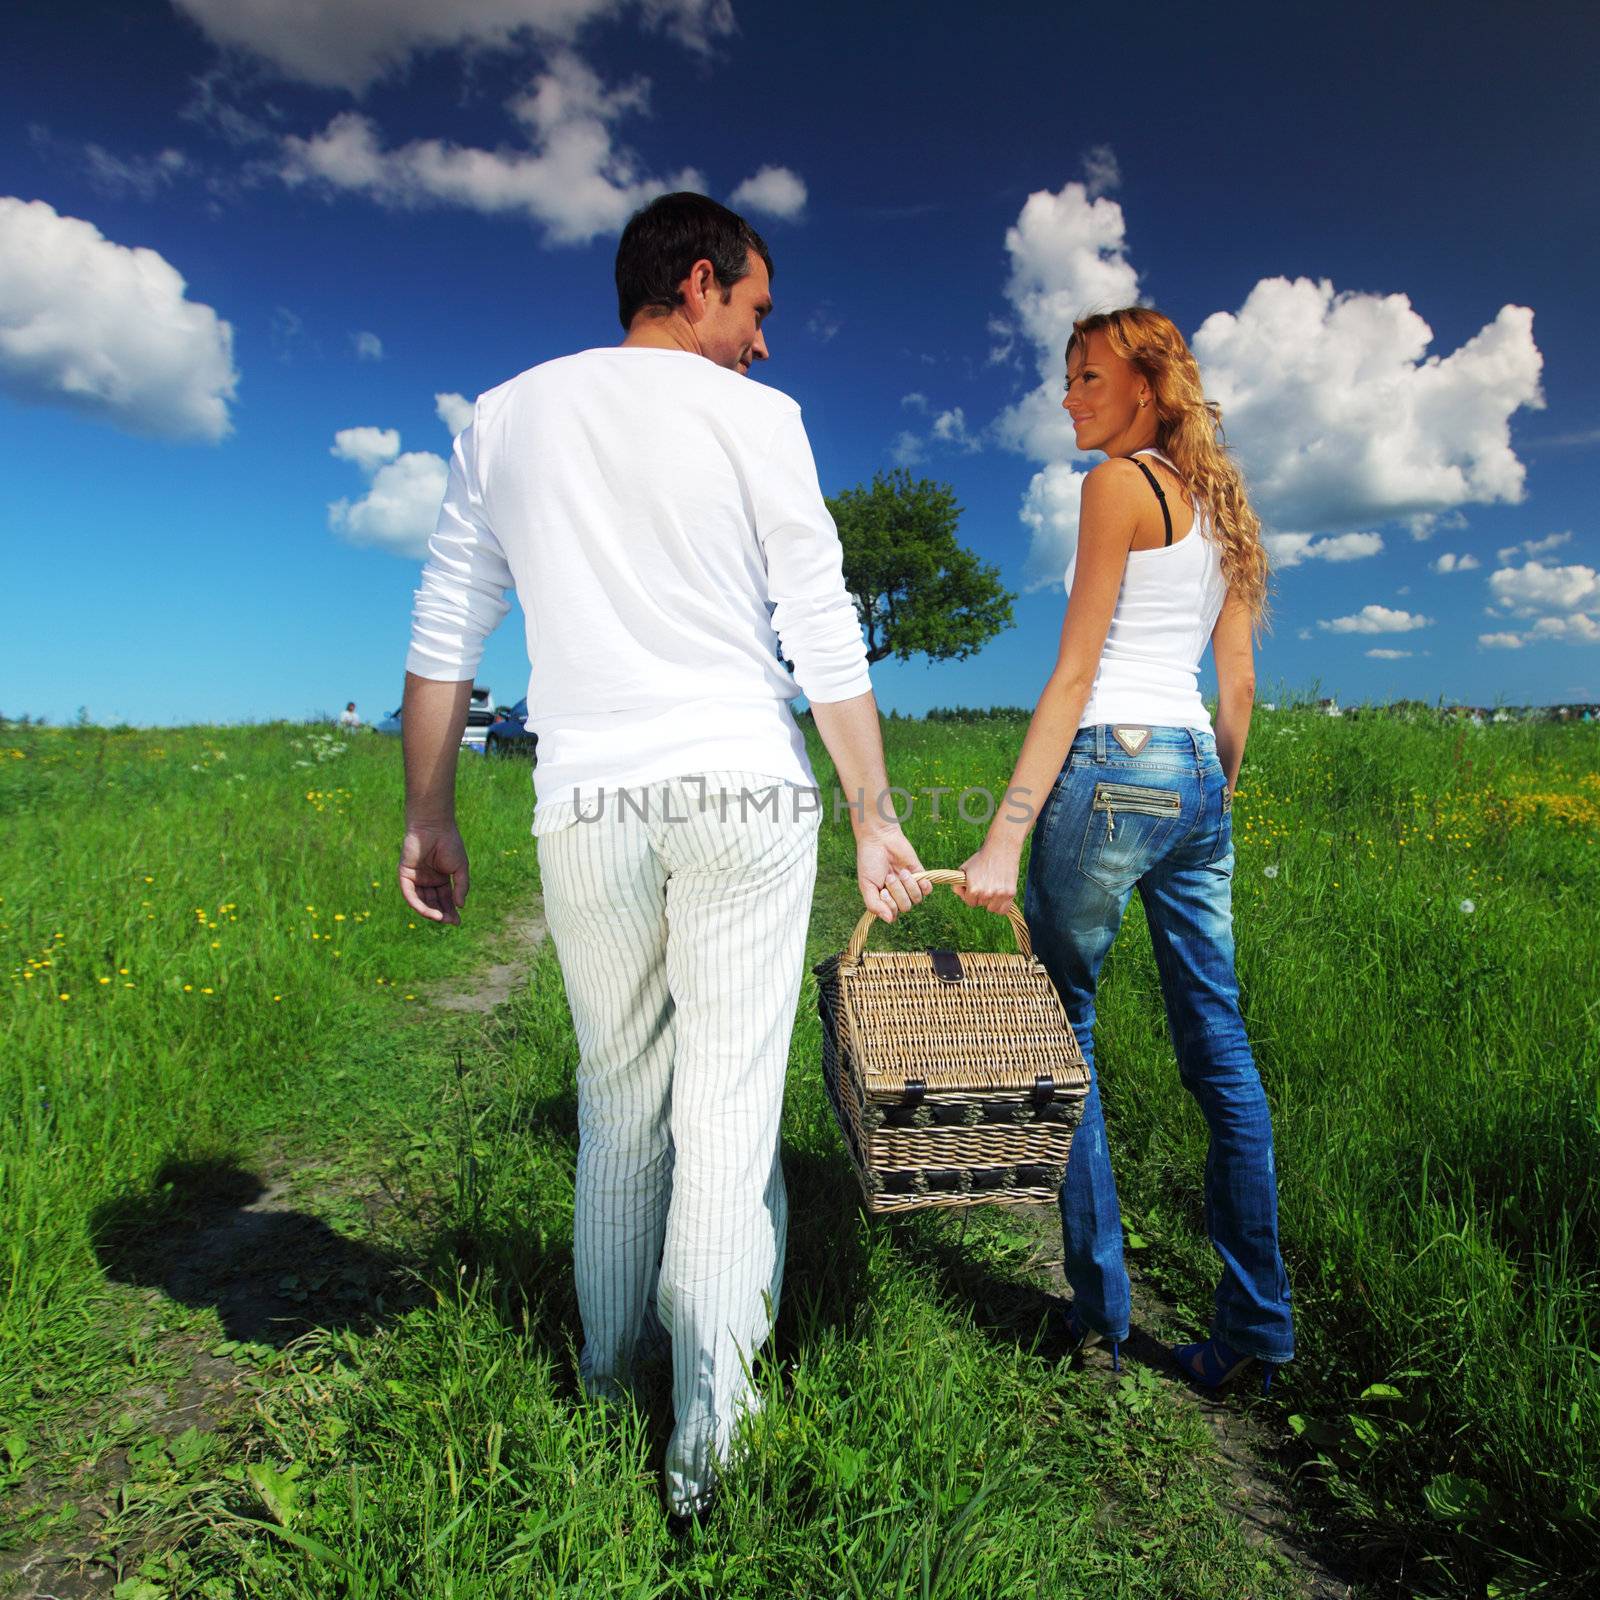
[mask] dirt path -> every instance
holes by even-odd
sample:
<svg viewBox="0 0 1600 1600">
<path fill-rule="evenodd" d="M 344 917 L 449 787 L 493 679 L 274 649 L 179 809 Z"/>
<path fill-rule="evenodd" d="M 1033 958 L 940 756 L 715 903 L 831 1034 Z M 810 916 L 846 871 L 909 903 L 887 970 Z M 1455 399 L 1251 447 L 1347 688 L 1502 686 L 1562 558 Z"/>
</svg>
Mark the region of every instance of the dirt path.
<svg viewBox="0 0 1600 1600">
<path fill-rule="evenodd" d="M 424 988 L 421 992 L 425 1002 L 437 1009 L 487 1014 L 505 1001 L 526 976 L 535 952 L 548 934 L 540 897 L 531 910 L 515 911 L 507 916 L 497 940 L 505 957 L 479 973 L 456 978 L 447 983 Z"/>
<path fill-rule="evenodd" d="M 1205 1420 L 1216 1442 L 1216 1454 L 1233 1486 L 1232 1501 L 1249 1538 L 1279 1551 L 1301 1576 L 1306 1600 L 1353 1600 L 1362 1592 L 1337 1574 L 1327 1560 L 1312 1547 L 1297 1525 L 1288 1473 L 1290 1435 L 1281 1426 L 1279 1409 L 1268 1403 L 1253 1404 L 1244 1379 L 1227 1397 L 1211 1397 L 1174 1378 L 1172 1389 Z M 1174 1303 L 1130 1266 L 1133 1308 L 1131 1337 L 1120 1350 L 1123 1372 L 1141 1365 L 1170 1378 L 1175 1373 L 1165 1338 L 1183 1325 Z M 1059 1216 L 1053 1206 L 1014 1207 L 1012 1214 L 1028 1226 L 1038 1239 L 1028 1265 L 1040 1284 L 1065 1303 L 1072 1295 L 1063 1273 Z M 1114 1380 L 1110 1348 L 1098 1340 L 1091 1340 L 1079 1358 L 1086 1369 L 1102 1373 L 1108 1382 Z"/>
</svg>

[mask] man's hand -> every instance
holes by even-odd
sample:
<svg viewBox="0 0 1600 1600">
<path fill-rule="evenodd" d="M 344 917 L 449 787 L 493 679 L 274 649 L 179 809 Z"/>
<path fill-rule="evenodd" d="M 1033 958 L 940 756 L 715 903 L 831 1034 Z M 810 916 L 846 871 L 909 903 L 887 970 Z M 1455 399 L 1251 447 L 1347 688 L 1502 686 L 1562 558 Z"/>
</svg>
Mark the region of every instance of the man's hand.
<svg viewBox="0 0 1600 1600">
<path fill-rule="evenodd" d="M 403 840 L 397 872 L 400 889 L 408 905 L 426 919 L 460 925 L 459 908 L 464 907 L 468 896 L 469 876 L 467 852 L 455 823 L 435 825 L 409 824 Z"/>
<path fill-rule="evenodd" d="M 897 909 L 903 912 L 926 897 L 932 886 L 914 875 L 924 870 L 915 851 L 898 826 L 871 834 L 864 834 L 857 838 L 858 884 L 865 908 L 887 922 L 893 922 Z"/>
<path fill-rule="evenodd" d="M 961 865 L 966 877 L 966 883 L 953 886 L 955 894 L 968 906 L 978 906 L 996 914 L 1004 914 L 1015 897 L 1020 863 L 1020 852 L 1014 852 L 1007 846 L 986 841 L 985 845 Z"/>
</svg>

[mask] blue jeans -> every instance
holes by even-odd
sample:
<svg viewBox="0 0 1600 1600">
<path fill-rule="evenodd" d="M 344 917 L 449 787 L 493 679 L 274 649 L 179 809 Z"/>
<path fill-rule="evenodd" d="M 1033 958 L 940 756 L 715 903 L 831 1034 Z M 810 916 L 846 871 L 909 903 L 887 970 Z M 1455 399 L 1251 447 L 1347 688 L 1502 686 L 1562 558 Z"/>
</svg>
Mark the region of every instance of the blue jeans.
<svg viewBox="0 0 1600 1600">
<path fill-rule="evenodd" d="M 1093 1051 L 1096 983 L 1134 887 L 1144 904 L 1181 1081 L 1197 1102 L 1210 1130 L 1204 1189 L 1206 1232 L 1222 1263 L 1211 1333 L 1242 1353 L 1275 1363 L 1292 1359 L 1290 1293 L 1278 1245 L 1276 1187 L 1270 1114 L 1239 1011 L 1231 911 L 1233 860 L 1230 798 L 1211 732 L 1157 726 L 1136 754 L 1129 754 L 1102 723 L 1080 729 L 1035 826 L 1023 908 L 1035 949 L 1058 991 L 1091 1072 L 1091 1087 L 1060 1192 L 1066 1274 L 1083 1322 L 1111 1340 L 1127 1338 L 1131 1305 L 1118 1201 L 1108 1153 Z"/>
</svg>

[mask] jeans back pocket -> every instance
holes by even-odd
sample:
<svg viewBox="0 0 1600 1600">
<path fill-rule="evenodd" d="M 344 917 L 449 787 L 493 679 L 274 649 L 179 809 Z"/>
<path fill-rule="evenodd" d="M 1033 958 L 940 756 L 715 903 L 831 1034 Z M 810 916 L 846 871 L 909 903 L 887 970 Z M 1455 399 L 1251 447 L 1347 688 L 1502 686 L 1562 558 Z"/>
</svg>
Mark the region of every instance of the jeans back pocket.
<svg viewBox="0 0 1600 1600">
<path fill-rule="evenodd" d="M 1116 893 L 1131 886 L 1159 858 L 1165 842 L 1182 811 L 1182 797 L 1179 790 L 1103 781 L 1096 783 L 1079 859 L 1080 871 L 1109 892 Z"/>
</svg>

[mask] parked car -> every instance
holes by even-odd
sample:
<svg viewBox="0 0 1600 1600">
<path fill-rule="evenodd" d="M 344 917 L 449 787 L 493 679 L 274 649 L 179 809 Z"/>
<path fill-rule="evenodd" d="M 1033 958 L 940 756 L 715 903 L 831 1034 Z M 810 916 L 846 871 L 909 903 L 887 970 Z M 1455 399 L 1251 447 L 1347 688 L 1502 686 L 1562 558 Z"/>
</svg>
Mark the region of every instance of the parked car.
<svg viewBox="0 0 1600 1600">
<path fill-rule="evenodd" d="M 485 753 L 489 729 L 495 720 L 495 712 L 492 708 L 490 689 L 475 684 L 471 691 L 467 723 L 462 735 L 461 746 L 481 754 Z M 375 732 L 398 735 L 402 732 L 402 706 L 373 724 Z"/>
<path fill-rule="evenodd" d="M 523 698 L 496 718 L 486 731 L 485 754 L 524 755 L 536 759 L 538 736 L 526 727 L 527 701 Z"/>
</svg>

